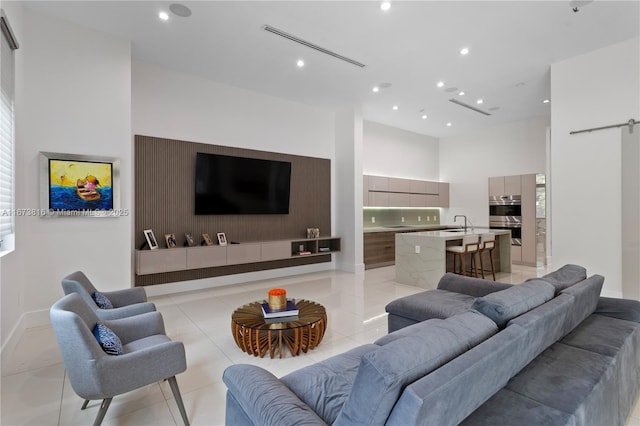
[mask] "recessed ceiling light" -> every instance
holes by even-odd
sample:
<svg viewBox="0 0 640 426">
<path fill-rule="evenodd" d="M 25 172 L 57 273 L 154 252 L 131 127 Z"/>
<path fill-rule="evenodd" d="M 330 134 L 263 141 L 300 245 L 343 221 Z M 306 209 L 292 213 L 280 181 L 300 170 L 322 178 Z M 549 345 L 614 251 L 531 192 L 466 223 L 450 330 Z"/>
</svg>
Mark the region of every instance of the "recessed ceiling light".
<svg viewBox="0 0 640 426">
<path fill-rule="evenodd" d="M 297 61 L 296 65 L 301 68 L 302 66 L 303 68 L 305 64 L 303 60 L 301 60 L 301 59 Z"/>
<path fill-rule="evenodd" d="M 158 15 L 160 19 L 165 21 L 169 19 L 169 16 L 167 12 L 161 11 Z"/>
<path fill-rule="evenodd" d="M 395 111 L 396 110 L 398 110 L 398 106 L 396 105 L 395 105 L 391 108 Z"/>
<path fill-rule="evenodd" d="M 425 114 L 424 114 L 420 117 L 424 120 L 425 119 L 427 119 L 427 115 Z"/>
<path fill-rule="evenodd" d="M 545 99 L 544 101 L 543 99 L 543 103 L 545 103 L 545 104 L 550 102 L 550 100 L 549 99 Z"/>
<path fill-rule="evenodd" d="M 447 128 L 448 127 L 451 127 L 453 125 L 451 124 L 453 123 L 450 122 L 446 123 Z"/>
<path fill-rule="evenodd" d="M 383 1 L 380 5 L 380 9 L 384 11 L 388 11 L 389 10 L 391 6 L 391 2 L 387 1 Z"/>
<path fill-rule="evenodd" d="M 460 96 L 464 96 L 465 94 L 465 92 L 463 91 L 461 91 L 457 94 Z"/>
<path fill-rule="evenodd" d="M 440 88 L 444 87 L 444 83 L 445 82 L 441 81 L 437 83 L 437 87 Z"/>
<path fill-rule="evenodd" d="M 467 47 L 460 49 L 460 54 L 463 55 L 467 55 L 469 53 L 469 49 Z"/>
<path fill-rule="evenodd" d="M 478 104 L 482 104 L 483 103 L 483 99 L 479 99 L 475 102 Z"/>
<path fill-rule="evenodd" d="M 379 87 L 378 86 L 374 86 L 372 90 L 373 92 L 377 93 L 379 91 Z"/>
</svg>

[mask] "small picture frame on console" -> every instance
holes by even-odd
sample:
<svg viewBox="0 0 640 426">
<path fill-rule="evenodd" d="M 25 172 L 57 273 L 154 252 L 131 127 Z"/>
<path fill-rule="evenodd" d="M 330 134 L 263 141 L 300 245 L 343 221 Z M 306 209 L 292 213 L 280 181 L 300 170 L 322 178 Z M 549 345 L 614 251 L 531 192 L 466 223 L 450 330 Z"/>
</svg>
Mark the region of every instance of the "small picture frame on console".
<svg viewBox="0 0 640 426">
<path fill-rule="evenodd" d="M 227 245 L 227 241 L 225 233 L 217 233 L 217 237 L 218 243 L 220 246 L 225 246 Z"/>
<path fill-rule="evenodd" d="M 319 238 L 320 234 L 319 232 L 319 228 L 307 228 L 307 237 L 308 239 L 315 238 Z"/>
<path fill-rule="evenodd" d="M 151 229 L 149 229 L 143 231 L 146 241 L 148 245 L 151 250 L 156 249 L 158 248 L 158 244 L 156 239 Z"/>
<path fill-rule="evenodd" d="M 172 233 L 170 234 L 165 234 L 165 239 L 167 247 L 168 248 L 176 248 L 177 246 L 177 242 L 174 234 Z"/>
<path fill-rule="evenodd" d="M 195 245 L 194 240 L 192 234 L 188 233 L 185 233 L 185 238 L 186 244 L 188 247 L 192 247 Z"/>
<path fill-rule="evenodd" d="M 210 246 L 214 245 L 213 244 L 213 242 L 211 238 L 208 233 L 203 233 L 202 236 L 203 240 L 205 245 Z"/>
</svg>

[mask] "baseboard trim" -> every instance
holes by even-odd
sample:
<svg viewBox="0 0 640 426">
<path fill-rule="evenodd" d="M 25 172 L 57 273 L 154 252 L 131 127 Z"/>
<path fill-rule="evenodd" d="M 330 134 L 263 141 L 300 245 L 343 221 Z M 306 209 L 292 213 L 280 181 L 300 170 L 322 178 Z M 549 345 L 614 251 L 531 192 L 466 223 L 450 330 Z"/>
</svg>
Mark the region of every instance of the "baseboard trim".
<svg viewBox="0 0 640 426">
<path fill-rule="evenodd" d="M 50 325 L 49 314 L 49 310 L 44 310 L 27 312 L 22 314 L 10 332 L 7 338 L 0 349 L 1 374 L 5 375 L 4 366 L 8 365 L 9 358 L 13 353 L 17 346 L 24 332 L 29 329 L 44 326 Z"/>
<path fill-rule="evenodd" d="M 149 297 L 167 295 L 188 291 L 200 290 L 224 286 L 258 281 L 310 273 L 327 271 L 336 269 L 335 261 L 326 263 L 322 263 L 275 269 L 223 276 L 194 280 L 148 286 L 144 286 L 145 291 Z"/>
<path fill-rule="evenodd" d="M 341 263 L 337 264 L 336 269 L 357 274 L 366 272 L 365 271 L 365 267 L 364 263 L 356 264 L 344 263 Z"/>
</svg>

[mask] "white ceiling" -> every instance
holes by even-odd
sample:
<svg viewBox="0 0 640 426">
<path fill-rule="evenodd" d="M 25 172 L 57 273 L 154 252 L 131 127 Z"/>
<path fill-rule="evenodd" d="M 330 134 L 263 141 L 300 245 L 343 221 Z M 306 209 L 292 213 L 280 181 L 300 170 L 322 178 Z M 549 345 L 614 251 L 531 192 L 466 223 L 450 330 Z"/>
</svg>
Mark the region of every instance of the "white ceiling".
<svg viewBox="0 0 640 426">
<path fill-rule="evenodd" d="M 182 1 L 27 1 L 28 8 L 132 40 L 133 58 L 231 85 L 323 108 L 334 109 L 361 104 L 365 119 L 437 137 L 443 137 L 550 113 L 551 105 L 541 103 L 550 97 L 550 64 L 640 35 L 640 2 L 595 0 L 574 13 L 569 1 L 393 1 L 390 11 L 382 12 L 377 1 Z M 264 31 L 264 25 L 269 25 L 367 65 L 361 68 Z M 448 102 L 453 97 L 487 111 L 493 107 L 500 107 L 486 116 Z M 183 3 L 193 11 L 191 18 L 178 17 L 168 10 L 171 3 Z M 386 82 L 391 86 L 373 94 L 372 86 Z M 467 94 L 462 97 L 444 90 L 455 86 Z M 170 13 L 168 22 L 157 19 L 161 9 Z M 462 46 L 471 49 L 467 57 L 458 54 Z M 296 61 L 301 58 L 307 63 L 303 69 L 297 68 Z M 445 81 L 445 88 L 437 89 L 436 82 Z M 476 105 L 477 98 L 484 98 L 484 104 Z M 421 120 L 421 109 L 429 116 Z"/>
</svg>

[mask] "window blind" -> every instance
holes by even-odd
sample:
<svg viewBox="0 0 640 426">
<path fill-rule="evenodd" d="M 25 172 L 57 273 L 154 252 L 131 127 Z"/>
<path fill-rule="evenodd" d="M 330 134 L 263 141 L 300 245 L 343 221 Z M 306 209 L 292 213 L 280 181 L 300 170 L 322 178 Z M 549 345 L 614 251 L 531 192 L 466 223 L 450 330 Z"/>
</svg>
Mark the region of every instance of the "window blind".
<svg viewBox="0 0 640 426">
<path fill-rule="evenodd" d="M 0 98 L 0 239 L 4 240 L 14 233 L 15 203 L 15 162 L 14 155 L 15 149 L 14 126 L 14 74 L 15 70 L 14 57 L 14 51 L 19 47 L 3 10 L 0 10 L 0 25 L 1 33 L 0 56 L 0 87 L 1 91 Z M 0 244 L 0 250 L 4 248 Z"/>
</svg>

